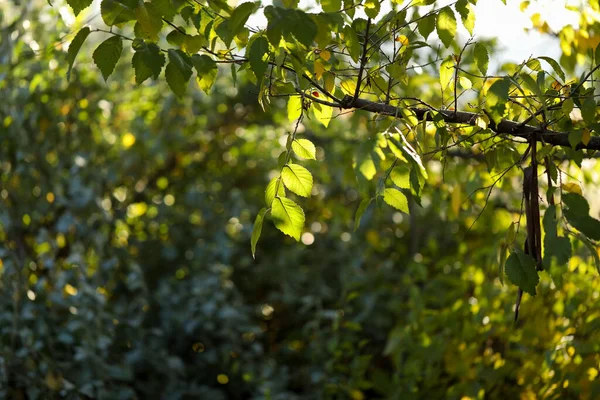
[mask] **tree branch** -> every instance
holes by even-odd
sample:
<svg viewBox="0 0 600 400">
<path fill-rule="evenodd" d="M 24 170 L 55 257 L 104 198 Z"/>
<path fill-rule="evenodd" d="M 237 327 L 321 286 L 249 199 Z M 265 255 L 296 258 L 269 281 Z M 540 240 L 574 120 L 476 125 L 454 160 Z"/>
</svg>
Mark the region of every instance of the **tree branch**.
<svg viewBox="0 0 600 400">
<path fill-rule="evenodd" d="M 491 130 L 499 134 L 507 135 L 529 139 L 532 135 L 536 135 L 536 141 L 556 146 L 571 147 L 568 138 L 570 133 L 550 130 L 530 125 L 524 125 L 519 122 L 508 120 L 502 120 L 500 123 L 496 124 L 491 120 L 488 126 Z M 344 109 L 348 109 L 355 108 L 371 112 L 397 117 L 401 115 L 399 108 L 388 104 L 380 103 L 354 97 L 346 95 L 339 106 Z M 474 126 L 479 115 L 475 113 L 462 111 L 456 111 L 434 110 L 442 116 L 444 121 L 448 123 L 460 123 Z M 600 150 L 600 137 L 594 135 L 590 140 L 586 146 L 582 142 L 576 146 L 577 150 L 581 149 Z M 413 107 L 409 108 L 416 114 L 417 119 L 424 120 L 433 121 L 432 115 L 427 113 L 430 109 Z"/>
</svg>

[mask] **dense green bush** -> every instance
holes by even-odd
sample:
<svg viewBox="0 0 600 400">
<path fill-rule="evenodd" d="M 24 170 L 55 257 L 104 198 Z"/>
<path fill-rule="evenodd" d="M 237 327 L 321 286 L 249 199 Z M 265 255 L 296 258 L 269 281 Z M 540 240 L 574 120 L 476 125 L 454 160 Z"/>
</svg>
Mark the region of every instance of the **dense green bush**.
<svg viewBox="0 0 600 400">
<path fill-rule="evenodd" d="M 544 273 L 536 298 L 525 297 L 520 322 L 512 324 L 515 287 L 504 286 L 498 277 L 497 251 L 521 199 L 517 181 L 506 183 L 502 207 L 489 206 L 472 227 L 482 205 L 448 193 L 448 187 L 467 192 L 488 170 L 475 159 L 446 159 L 445 173 L 431 174 L 421 207 L 413 203 L 410 217 L 383 205 L 370 207 L 355 233 L 353 214 L 372 183 L 357 183 L 352 168 L 354 140 L 367 138 L 368 116 L 358 114 L 334 121 L 326 133 L 309 121 L 305 133 L 317 143 L 319 160 L 313 164 L 317 194 L 306 201 L 307 229 L 300 245 L 266 225 L 254 261 L 249 246 L 253 220 L 264 197 L 263 190 L 284 147 L 279 140 L 289 128 L 283 104 L 275 103 L 268 114 L 258 109 L 255 86 L 241 79 L 236 86 L 224 75 L 210 98 L 197 91 L 180 102 L 159 82 L 135 88 L 128 67 L 116 72 L 121 77 L 107 85 L 84 57 L 66 80 L 66 52 L 52 48 L 66 29 L 52 9 L 23 6 L 19 10 L 3 8 L 0 54 L 1 203 L 0 212 L 0 397 L 10 399 L 243 399 L 578 398 L 599 398 L 600 338 L 599 280 L 586 248 L 575 247 L 568 273 L 559 285 Z M 43 24 L 55 25 L 51 35 Z"/>
</svg>

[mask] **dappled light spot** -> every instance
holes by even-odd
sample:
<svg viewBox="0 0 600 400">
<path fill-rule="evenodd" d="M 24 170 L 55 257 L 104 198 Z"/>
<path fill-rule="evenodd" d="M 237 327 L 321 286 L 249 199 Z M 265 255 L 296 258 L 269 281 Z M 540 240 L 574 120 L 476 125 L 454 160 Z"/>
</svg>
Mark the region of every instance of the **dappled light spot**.
<svg viewBox="0 0 600 400">
<path fill-rule="evenodd" d="M 175 202 L 175 198 L 173 195 L 169 194 L 165 196 L 164 195 L 163 201 L 166 206 L 172 206 Z"/>
<path fill-rule="evenodd" d="M 309 245 L 313 244 L 315 239 L 313 234 L 309 232 L 304 232 L 301 237 L 302 244 Z"/>
<path fill-rule="evenodd" d="M 200 342 L 197 342 L 192 345 L 192 350 L 197 353 L 201 353 L 204 352 L 205 348 L 204 344 Z"/>
<path fill-rule="evenodd" d="M 64 292 L 69 295 L 72 296 L 73 296 L 77 295 L 78 291 L 75 287 L 69 284 L 66 284 L 64 288 Z"/>
<path fill-rule="evenodd" d="M 131 133 L 127 133 L 122 137 L 121 141 L 124 148 L 126 149 L 134 145 L 136 141 L 136 137 Z"/>
<path fill-rule="evenodd" d="M 264 304 L 261 309 L 261 311 L 262 315 L 266 318 L 270 318 L 272 315 L 274 311 L 274 309 L 271 305 L 267 304 Z"/>
</svg>

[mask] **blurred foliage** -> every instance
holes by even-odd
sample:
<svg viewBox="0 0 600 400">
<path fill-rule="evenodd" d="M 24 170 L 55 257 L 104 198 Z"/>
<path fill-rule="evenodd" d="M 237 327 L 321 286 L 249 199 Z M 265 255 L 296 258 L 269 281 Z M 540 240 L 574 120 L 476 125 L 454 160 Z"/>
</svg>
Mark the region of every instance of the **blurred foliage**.
<svg viewBox="0 0 600 400">
<path fill-rule="evenodd" d="M 10 399 L 433 399 L 600 398 L 600 281 L 587 248 L 573 240 L 573 255 L 561 280 L 542 272 L 536 297 L 525 297 L 519 322 L 512 324 L 515 287 L 503 285 L 498 273 L 497 253 L 511 223 L 518 220 L 521 198 L 519 175 L 503 180 L 500 193 L 482 210 L 486 195 L 480 190 L 471 202 L 466 196 L 490 180 L 489 168 L 476 157 L 435 159 L 428 162 L 429 180 L 421 196 L 422 208 L 412 202 L 410 217 L 382 204 L 370 204 L 356 233 L 353 218 L 361 200 L 376 189 L 373 181 L 357 184 L 353 164 L 357 140 L 367 139 L 374 124 L 370 116 L 358 113 L 335 119 L 326 131 L 308 120 L 299 134 L 317 144 L 317 160 L 304 162 L 313 170 L 316 194 L 303 202 L 307 223 L 300 244 L 265 225 L 255 261 L 249 247 L 253 221 L 264 196 L 263 188 L 276 173 L 289 126 L 285 101 L 274 99 L 271 111 L 264 113 L 256 102 L 257 87 L 240 77 L 235 88 L 227 74 L 221 74 L 210 96 L 196 90 L 179 101 L 162 82 L 148 82 L 136 89 L 129 66 L 116 66 L 117 78 L 106 83 L 83 53 L 67 81 L 67 54 L 61 47 L 61 33 L 69 31 L 55 10 L 32 3 L 2 7 L 0 54 L 0 199 L 0 397 Z M 598 166 L 591 160 L 584 173 L 573 167 L 585 182 L 598 184 Z"/>
</svg>

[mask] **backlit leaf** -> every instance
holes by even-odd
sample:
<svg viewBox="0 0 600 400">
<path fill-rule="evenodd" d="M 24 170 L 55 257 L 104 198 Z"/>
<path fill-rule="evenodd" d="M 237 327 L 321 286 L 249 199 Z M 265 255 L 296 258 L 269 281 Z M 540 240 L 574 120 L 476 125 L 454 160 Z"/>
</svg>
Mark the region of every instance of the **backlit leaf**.
<svg viewBox="0 0 600 400">
<path fill-rule="evenodd" d="M 110 26 L 134 20 L 136 19 L 136 11 L 138 4 L 138 0 L 102 0 L 101 5 L 101 15 L 105 23 Z"/>
<path fill-rule="evenodd" d="M 452 56 L 448 56 L 440 65 L 440 81 L 442 90 L 446 89 L 451 81 L 454 75 L 455 70 L 454 69 L 454 61 Z"/>
<path fill-rule="evenodd" d="M 291 96 L 288 98 L 287 111 L 289 121 L 294 121 L 298 119 L 302 113 L 302 96 Z"/>
<path fill-rule="evenodd" d="M 152 3 L 145 3 L 140 1 L 136 9 L 135 13 L 140 27 L 143 34 L 145 38 L 153 39 L 157 39 L 157 35 L 160 31 L 162 29 L 163 23 L 160 13 L 155 7 Z"/>
<path fill-rule="evenodd" d="M 391 206 L 402 212 L 409 213 L 408 202 L 406 196 L 402 192 L 397 189 L 391 188 L 385 188 L 383 198 L 386 203 Z"/>
<path fill-rule="evenodd" d="M 493 83 L 486 94 L 486 108 L 492 119 L 497 123 L 503 118 L 508 100 L 509 89 L 510 85 L 508 79 L 500 79 Z"/>
<path fill-rule="evenodd" d="M 449 7 L 445 7 L 437 14 L 436 26 L 438 35 L 445 47 L 449 47 L 452 42 L 455 38 L 456 34 L 457 26 L 455 15 L 453 10 Z"/>
<path fill-rule="evenodd" d="M 300 196 L 309 197 L 311 193 L 313 184 L 313 179 L 311 173 L 305 168 L 297 164 L 288 164 L 283 167 L 281 176 L 284 184 L 289 190 Z"/>
<path fill-rule="evenodd" d="M 327 128 L 332 118 L 333 112 L 333 108 L 329 106 L 317 103 L 313 103 L 312 109 L 315 115 L 316 119 L 320 122 Z"/>
<path fill-rule="evenodd" d="M 393 183 L 400 188 L 405 189 L 410 189 L 410 172 L 409 168 L 405 167 L 396 167 L 391 170 L 390 177 Z"/>
<path fill-rule="evenodd" d="M 228 21 L 228 27 L 231 31 L 232 35 L 236 35 L 243 29 L 245 24 L 252 13 L 256 10 L 258 3 L 251 2 L 247 2 L 241 4 L 235 8 L 230 17 Z"/>
<path fill-rule="evenodd" d="M 295 139 L 292 143 L 292 149 L 296 155 L 305 159 L 309 159 L 316 160 L 316 149 L 314 144 L 310 141 L 306 139 Z"/>
<path fill-rule="evenodd" d="M 487 50 L 485 46 L 477 42 L 474 47 L 474 56 L 475 62 L 482 75 L 487 75 L 487 71 L 489 63 L 489 55 Z"/>
<path fill-rule="evenodd" d="M 285 197 L 285 189 L 280 177 L 276 177 L 271 180 L 267 186 L 265 193 L 265 200 L 267 207 L 271 207 L 274 200 L 276 196 Z M 275 192 L 277 189 L 277 195 Z"/>
<path fill-rule="evenodd" d="M 288 198 L 280 197 L 276 197 L 272 204 L 271 216 L 276 228 L 285 234 L 294 238 L 299 242 L 305 222 L 305 216 L 303 211 L 300 206 Z"/>
<path fill-rule="evenodd" d="M 192 56 L 192 62 L 197 72 L 197 81 L 201 89 L 207 94 L 208 94 L 214 83 L 217 77 L 218 69 L 216 62 L 211 58 L 207 55 L 200 55 L 196 54 Z"/>
<path fill-rule="evenodd" d="M 262 208 L 259 212 L 256 217 L 251 236 L 251 246 L 252 256 L 255 257 L 256 251 L 256 246 L 260 237 L 264 220 L 265 215 L 267 211 L 266 208 Z"/>
<path fill-rule="evenodd" d="M 455 6 L 456 9 L 459 13 L 464 26 L 466 28 L 470 35 L 473 35 L 474 25 L 475 27 L 475 14 L 472 5 L 466 0 L 458 0 Z"/>
</svg>

